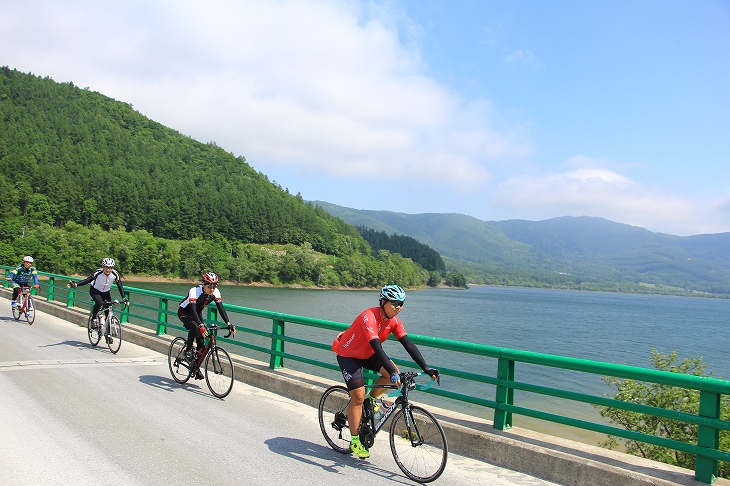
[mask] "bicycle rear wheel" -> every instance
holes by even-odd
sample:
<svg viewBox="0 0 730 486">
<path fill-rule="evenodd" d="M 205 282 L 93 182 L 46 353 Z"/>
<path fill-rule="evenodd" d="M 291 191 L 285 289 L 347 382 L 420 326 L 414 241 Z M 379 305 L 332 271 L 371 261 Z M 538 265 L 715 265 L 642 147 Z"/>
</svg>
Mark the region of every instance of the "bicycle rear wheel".
<svg viewBox="0 0 730 486">
<path fill-rule="evenodd" d="M 34 304 L 32 297 L 30 295 L 26 297 L 25 308 L 25 316 L 29 324 L 32 325 L 34 322 L 36 315 Z"/>
<path fill-rule="evenodd" d="M 88 320 L 87 327 L 89 341 L 94 347 L 99 343 L 101 336 L 100 331 L 98 327 L 99 326 L 98 319 L 94 319 L 90 313 Z"/>
<path fill-rule="evenodd" d="M 175 381 L 181 384 L 185 383 L 190 379 L 191 373 L 191 366 L 186 360 L 185 356 L 186 340 L 181 337 L 177 337 L 171 342 L 168 353 L 168 358 L 169 368 L 172 376 Z"/>
<path fill-rule="evenodd" d="M 114 354 L 118 352 L 121 346 L 122 338 L 122 334 L 121 325 L 119 320 L 116 316 L 112 316 L 109 320 L 108 329 L 108 335 L 112 341 L 111 343 L 107 342 L 110 351 Z"/>
<path fill-rule="evenodd" d="M 12 306 L 12 310 L 13 316 L 16 320 L 19 320 L 21 314 L 22 296 L 23 295 L 19 295 L 17 301 L 18 306 Z"/>
<path fill-rule="evenodd" d="M 234 370 L 232 361 L 228 353 L 221 347 L 213 346 L 206 357 L 204 364 L 205 368 L 205 377 L 207 385 L 213 395 L 219 398 L 224 398 L 229 394 L 232 388 L 234 380 Z"/>
<path fill-rule="evenodd" d="M 389 440 L 392 453 L 398 467 L 411 479 L 420 483 L 425 483 L 433 481 L 441 475 L 446 465 L 448 449 L 445 433 L 435 417 L 423 408 L 416 406 L 397 411 L 391 422 Z"/>
<path fill-rule="evenodd" d="M 327 389 L 321 397 L 318 409 L 318 413 L 320 428 L 328 444 L 336 451 L 345 454 L 350 454 L 351 433 L 347 421 L 347 411 L 350 400 L 349 392 L 345 386 L 337 385 Z"/>
</svg>

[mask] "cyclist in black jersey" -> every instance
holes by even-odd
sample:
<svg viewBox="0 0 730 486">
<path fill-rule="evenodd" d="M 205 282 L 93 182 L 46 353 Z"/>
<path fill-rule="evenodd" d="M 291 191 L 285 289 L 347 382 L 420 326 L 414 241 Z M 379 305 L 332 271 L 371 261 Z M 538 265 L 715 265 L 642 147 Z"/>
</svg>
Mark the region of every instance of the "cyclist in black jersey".
<svg viewBox="0 0 730 486">
<path fill-rule="evenodd" d="M 219 278 L 215 273 L 209 272 L 202 275 L 202 284 L 190 289 L 187 297 L 182 301 L 178 310 L 178 317 L 183 323 L 185 328 L 189 331 L 186 346 L 186 355 L 189 360 L 199 362 L 201 356 L 192 356 L 192 349 L 193 341 L 196 341 L 198 353 L 203 353 L 204 339 L 209 335 L 203 321 L 202 311 L 210 302 L 215 302 L 220 317 L 227 325 L 228 329 L 234 337 L 236 329 L 231 323 L 222 302 L 220 291 L 217 289 Z M 204 377 L 198 368 L 194 379 L 203 379 Z"/>
<path fill-rule="evenodd" d="M 121 282 L 122 276 L 115 268 L 115 261 L 111 258 L 104 258 L 102 261 L 102 267 L 95 270 L 93 274 L 80 282 L 72 282 L 66 286 L 72 288 L 91 283 L 89 293 L 94 302 L 92 313 L 93 318 L 96 318 L 97 314 L 102 307 L 104 301 L 112 301 L 110 289 L 115 283 L 122 297 L 123 303 L 128 303 L 123 286 Z M 107 316 L 107 310 L 103 319 L 102 317 L 101 323 L 103 326 L 104 320 Z M 112 339 L 108 335 L 107 340 Z"/>
</svg>

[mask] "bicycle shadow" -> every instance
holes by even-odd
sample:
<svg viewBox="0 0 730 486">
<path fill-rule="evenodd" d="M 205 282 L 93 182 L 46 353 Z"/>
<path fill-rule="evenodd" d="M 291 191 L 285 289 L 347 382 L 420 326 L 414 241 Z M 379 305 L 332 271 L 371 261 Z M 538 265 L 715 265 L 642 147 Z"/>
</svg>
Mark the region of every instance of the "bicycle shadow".
<svg viewBox="0 0 730 486">
<path fill-rule="evenodd" d="M 310 465 L 317 466 L 329 473 L 342 474 L 342 470 L 346 468 L 356 468 L 376 475 L 395 483 L 408 484 L 413 484 L 398 473 L 383 469 L 368 462 L 357 459 L 353 456 L 339 453 L 326 446 L 298 439 L 287 437 L 276 437 L 264 441 L 270 450 L 275 453 Z"/>
<path fill-rule="evenodd" d="M 111 353 L 106 345 L 102 345 L 100 344 L 96 346 L 91 345 L 89 342 L 84 342 L 73 340 L 67 340 L 56 343 L 48 344 L 44 345 L 40 345 L 37 347 L 42 348 L 60 346 L 71 346 L 77 349 L 82 350 L 94 350 L 98 352 L 104 352 Z"/>
<path fill-rule="evenodd" d="M 191 380 L 184 384 L 177 383 L 173 379 L 156 375 L 141 375 L 138 380 L 142 383 L 166 392 L 174 392 L 177 390 L 181 390 L 217 400 L 221 400 L 208 393 L 207 388 L 205 390 L 196 383 Z"/>
</svg>

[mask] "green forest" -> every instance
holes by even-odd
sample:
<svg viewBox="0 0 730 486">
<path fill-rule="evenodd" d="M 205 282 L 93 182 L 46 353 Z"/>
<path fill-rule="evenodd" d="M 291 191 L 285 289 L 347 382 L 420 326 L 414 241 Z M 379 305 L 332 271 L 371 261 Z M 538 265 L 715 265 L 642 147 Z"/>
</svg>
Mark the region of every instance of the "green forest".
<svg viewBox="0 0 730 486">
<path fill-rule="evenodd" d="M 0 263 L 14 265 L 26 253 L 34 256 L 38 270 L 62 274 L 84 274 L 97 267 L 104 256 L 116 258 L 123 274 L 196 278 L 202 271 L 213 270 L 229 281 L 316 285 L 328 287 L 374 287 L 393 282 L 410 288 L 440 283 L 443 269 L 429 270 L 406 254 L 372 247 L 354 227 L 269 180 L 265 175 L 254 170 L 242 156 L 235 156 L 213 143 L 202 143 L 151 120 L 127 104 L 86 89 L 3 67 L 0 71 L 0 190 L 5 200 L 0 218 Z"/>
</svg>

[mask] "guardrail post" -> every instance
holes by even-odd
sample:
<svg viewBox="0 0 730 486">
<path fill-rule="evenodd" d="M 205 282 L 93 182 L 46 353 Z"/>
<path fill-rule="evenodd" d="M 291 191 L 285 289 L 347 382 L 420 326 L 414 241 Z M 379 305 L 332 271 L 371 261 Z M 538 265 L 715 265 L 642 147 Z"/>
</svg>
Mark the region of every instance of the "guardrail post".
<svg viewBox="0 0 730 486">
<path fill-rule="evenodd" d="M 74 288 L 70 288 L 67 295 L 66 303 L 67 307 L 74 307 L 75 297 L 75 290 Z"/>
<path fill-rule="evenodd" d="M 495 411 L 493 428 L 500 430 L 509 430 L 512 426 L 512 413 L 501 408 L 498 404 L 505 404 L 514 405 L 514 389 L 504 384 L 503 381 L 514 381 L 515 365 L 515 361 L 510 359 L 499 357 L 498 364 L 497 377 L 499 381 L 496 390 L 496 401 L 498 405 Z"/>
<path fill-rule="evenodd" d="M 123 323 L 128 323 L 129 319 L 129 292 L 125 290 L 125 298 L 126 298 L 128 302 L 126 308 L 127 309 L 122 310 L 121 315 L 121 320 L 119 320 Z"/>
<path fill-rule="evenodd" d="M 706 484 L 712 484 L 718 476 L 719 472 L 717 460 L 698 455 L 696 459 L 695 479 Z M 721 399 L 720 394 L 706 391 L 700 391 L 700 395 L 699 416 L 719 419 Z M 716 450 L 719 449 L 720 432 L 718 428 L 702 425 L 698 425 L 698 446 Z"/>
<path fill-rule="evenodd" d="M 159 300 L 159 306 L 157 330 L 157 336 L 166 334 L 166 326 L 168 317 L 167 313 L 168 305 L 168 299 L 160 297 Z"/>
<path fill-rule="evenodd" d="M 54 296 L 55 280 L 53 276 L 49 277 L 49 283 L 47 295 L 47 301 L 52 301 L 54 300 Z"/>
<path fill-rule="evenodd" d="M 274 352 L 278 352 L 283 353 L 285 342 L 276 336 L 285 336 L 285 323 L 283 320 L 274 319 L 273 324 L 271 350 L 272 352 L 270 356 L 270 368 L 273 369 L 283 368 L 284 366 L 283 357 L 273 353 Z"/>
</svg>

